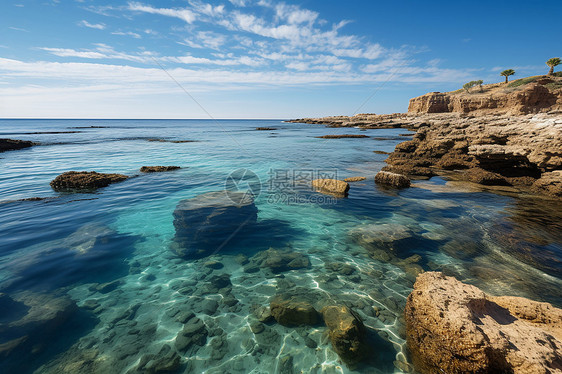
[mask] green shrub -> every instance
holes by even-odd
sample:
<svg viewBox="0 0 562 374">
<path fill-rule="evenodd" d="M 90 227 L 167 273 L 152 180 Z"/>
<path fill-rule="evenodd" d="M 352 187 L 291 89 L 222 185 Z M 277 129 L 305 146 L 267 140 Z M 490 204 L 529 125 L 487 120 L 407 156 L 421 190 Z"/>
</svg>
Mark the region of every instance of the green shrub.
<svg viewBox="0 0 562 374">
<path fill-rule="evenodd" d="M 535 81 L 540 77 L 538 76 L 531 76 L 533 77 L 529 77 L 515 80 L 508 84 L 508 87 L 517 87 L 531 83 Z"/>
</svg>

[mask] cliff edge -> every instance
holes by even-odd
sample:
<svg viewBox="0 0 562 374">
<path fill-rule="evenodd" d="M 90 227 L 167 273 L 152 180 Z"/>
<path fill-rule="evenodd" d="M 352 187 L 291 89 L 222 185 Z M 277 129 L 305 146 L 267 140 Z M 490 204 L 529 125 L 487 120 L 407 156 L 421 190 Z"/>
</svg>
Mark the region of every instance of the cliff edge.
<svg viewBox="0 0 562 374">
<path fill-rule="evenodd" d="M 485 85 L 471 88 L 468 92 L 463 89 L 446 93 L 434 92 L 410 99 L 408 112 L 413 114 L 424 113 L 460 113 L 483 114 L 502 114 L 515 115 L 556 111 L 562 110 L 562 76 L 535 76 L 520 79 L 507 83 L 500 83 Z"/>
</svg>

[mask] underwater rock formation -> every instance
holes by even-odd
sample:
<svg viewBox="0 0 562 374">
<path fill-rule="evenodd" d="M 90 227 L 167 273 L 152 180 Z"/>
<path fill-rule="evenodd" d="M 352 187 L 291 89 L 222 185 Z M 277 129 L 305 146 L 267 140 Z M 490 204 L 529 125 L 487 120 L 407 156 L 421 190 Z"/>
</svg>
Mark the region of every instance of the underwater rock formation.
<svg viewBox="0 0 562 374">
<path fill-rule="evenodd" d="M 315 325 L 320 321 L 319 314 L 309 301 L 300 298 L 289 294 L 282 294 L 274 296 L 270 303 L 270 308 L 271 314 L 279 324 L 286 326 Z"/>
<path fill-rule="evenodd" d="M 486 373 L 497 372 L 546 374 L 547 373 L 562 373 L 562 310 L 555 308 L 550 304 L 538 302 L 519 297 L 495 297 L 486 294 L 474 286 L 468 285 L 440 273 L 428 272 L 418 276 L 413 290 L 408 298 L 405 310 L 405 316 L 407 328 L 407 340 L 416 368 L 423 373 L 433 373 L 437 372 L 458 373 L 477 372 Z"/>
<path fill-rule="evenodd" d="M 208 256 L 219 251 L 227 245 L 235 241 L 242 230 L 246 230 L 256 223 L 258 211 L 251 197 L 241 192 L 219 191 L 201 194 L 193 198 L 180 201 L 173 214 L 175 231 L 172 247 L 179 256 L 188 259 L 194 259 Z"/>
<path fill-rule="evenodd" d="M 278 273 L 286 271 L 308 268 L 310 265 L 310 261 L 307 256 L 299 252 L 293 251 L 289 249 L 279 250 L 272 248 L 259 252 L 250 259 L 247 269 L 251 269 L 256 267 L 269 269 L 274 273 Z"/>
<path fill-rule="evenodd" d="M 124 181 L 130 177 L 120 174 L 114 174 L 98 173 L 94 171 L 90 172 L 84 171 L 76 172 L 78 171 L 69 171 L 58 176 L 50 182 L 52 188 L 57 191 L 87 190 L 91 190 L 107 186 L 113 183 Z"/>
<path fill-rule="evenodd" d="M 326 306 L 321 311 L 323 318 L 329 330 L 329 336 L 334 350 L 346 364 L 352 365 L 358 362 L 363 358 L 367 351 L 365 340 L 366 331 L 362 321 L 352 310 L 345 306 Z"/>
<path fill-rule="evenodd" d="M 48 342 L 56 338 L 60 334 L 57 330 L 75 314 L 78 309 L 75 303 L 69 297 L 59 297 L 52 294 L 25 291 L 12 295 L 0 294 L 0 361 L 5 362 L 2 366 L 5 372 L 25 372 L 24 368 L 32 363 L 23 360 L 33 361 L 34 357 L 38 357 L 49 346 Z"/>
</svg>

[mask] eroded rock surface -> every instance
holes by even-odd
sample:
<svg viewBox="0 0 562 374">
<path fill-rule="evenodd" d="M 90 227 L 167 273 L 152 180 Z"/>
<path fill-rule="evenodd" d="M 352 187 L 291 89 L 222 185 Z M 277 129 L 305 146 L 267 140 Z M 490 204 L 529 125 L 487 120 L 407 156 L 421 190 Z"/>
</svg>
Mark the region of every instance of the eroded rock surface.
<svg viewBox="0 0 562 374">
<path fill-rule="evenodd" d="M 365 327 L 360 319 L 352 310 L 345 306 L 328 306 L 323 308 L 321 312 L 325 323 L 329 330 L 329 335 L 334 351 L 339 355 L 342 360 L 351 365 L 355 364 L 361 360 L 367 352 L 367 346 L 365 342 L 365 338 L 366 332 Z"/>
<path fill-rule="evenodd" d="M 124 181 L 130 177 L 120 174 L 114 174 L 98 173 L 94 171 L 90 172 L 84 171 L 69 171 L 57 176 L 50 184 L 53 189 L 57 191 L 87 190 L 91 190 L 107 186 L 113 183 Z"/>
<path fill-rule="evenodd" d="M 537 302 L 518 297 L 495 297 L 486 294 L 476 287 L 459 282 L 455 278 L 445 276 L 441 273 L 430 272 L 419 275 L 412 291 L 408 298 L 405 310 L 405 316 L 407 327 L 407 342 L 417 369 L 423 373 L 433 373 L 437 372 L 456 373 L 478 372 L 487 373 L 497 372 L 524 373 L 562 373 L 562 310 L 555 308 L 550 304 Z"/>
<path fill-rule="evenodd" d="M 375 179 L 375 183 L 397 188 L 406 188 L 410 186 L 410 179 L 404 175 L 385 171 L 381 171 L 376 174 Z"/>
<path fill-rule="evenodd" d="M 325 193 L 342 197 L 346 196 L 348 192 L 350 187 L 348 183 L 340 180 L 332 179 L 317 179 L 312 181 L 312 187 L 319 192 Z"/>
</svg>

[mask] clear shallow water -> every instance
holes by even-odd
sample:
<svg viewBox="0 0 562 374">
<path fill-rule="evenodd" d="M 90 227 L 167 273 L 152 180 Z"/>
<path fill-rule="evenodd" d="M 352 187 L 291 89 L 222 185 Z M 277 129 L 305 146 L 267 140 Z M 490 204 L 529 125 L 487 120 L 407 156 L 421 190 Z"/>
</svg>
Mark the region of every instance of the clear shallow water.
<svg viewBox="0 0 562 374">
<path fill-rule="evenodd" d="M 287 357 L 291 357 L 294 370 L 310 373 L 330 372 L 399 373 L 407 360 L 402 311 L 418 270 L 441 270 L 492 293 L 524 296 L 561 306 L 562 206 L 556 202 L 485 192 L 471 185 L 450 183 L 440 178 L 414 182 L 414 187 L 399 192 L 380 189 L 373 184 L 374 175 L 384 164 L 385 155 L 375 154 L 373 150 L 392 151 L 405 130 L 393 129 L 363 131 L 269 121 L 184 121 L 131 120 L 0 120 L 0 136 L 41 142 L 42 146 L 0 154 L 0 292 L 47 307 L 59 297 L 70 297 L 79 307 L 64 324 L 52 323 L 40 330 L 27 320 L 18 325 L 29 310 L 1 316 L 0 345 L 26 333 L 31 341 L 0 357 L 0 367 L 16 372 L 129 372 L 150 354 L 158 354 L 165 345 L 172 346 L 183 325 L 176 320 L 178 311 L 193 310 L 210 333 L 202 347 L 194 346 L 181 356 L 181 372 L 234 373 L 287 372 Z M 222 190 L 230 172 L 245 167 L 258 174 L 264 186 L 257 200 L 259 230 L 245 232 L 232 247 L 210 258 L 191 260 L 179 259 L 169 247 L 174 234 L 172 213 L 179 201 L 208 192 Z M 369 340 L 374 352 L 368 361 L 352 370 L 339 362 L 321 326 L 293 328 L 267 323 L 263 332 L 254 333 L 250 327 L 254 321 L 251 311 L 254 305 L 267 305 L 271 296 L 281 292 L 303 291 L 345 304 L 357 311 L 369 328 Z M 268 190 L 272 170 L 337 170 L 338 178 L 361 175 L 368 180 L 352 184 L 349 198 L 317 203 L 314 199 L 324 195 L 303 191 L 304 200 L 289 204 Z M 89 194 L 55 193 L 48 184 L 56 175 L 69 170 L 92 170 L 137 175 L 142 165 L 177 165 L 183 168 L 173 172 L 142 175 Z M 249 257 L 269 248 L 287 248 L 309 256 L 311 267 L 274 274 L 266 269 L 248 273 L 235 257 L 241 253 Z M 220 293 L 208 287 L 214 276 L 228 274 L 237 305 L 226 306 Z M 325 140 L 314 136 L 345 133 L 363 134 L 388 140 L 362 139 Z M 376 241 L 398 231 L 392 256 L 382 255 L 388 242 Z M 385 227 L 372 244 L 357 239 L 356 232 L 372 232 Z M 354 266 L 350 274 L 331 270 L 338 261 Z M 151 138 L 197 141 L 188 143 L 148 142 Z M 210 269 L 203 264 L 211 259 L 222 262 L 222 269 Z M 63 134 L 30 134 L 31 132 L 81 131 Z M 41 201 L 14 201 L 33 197 L 51 197 Z M 312 339 L 318 347 L 310 349 L 304 337 Z M 278 128 L 274 131 L 254 131 L 264 126 Z M 204 311 L 217 300 L 216 312 Z M 117 280 L 111 287 L 97 285 Z"/>
</svg>

